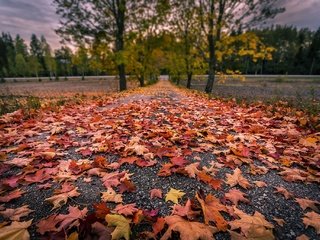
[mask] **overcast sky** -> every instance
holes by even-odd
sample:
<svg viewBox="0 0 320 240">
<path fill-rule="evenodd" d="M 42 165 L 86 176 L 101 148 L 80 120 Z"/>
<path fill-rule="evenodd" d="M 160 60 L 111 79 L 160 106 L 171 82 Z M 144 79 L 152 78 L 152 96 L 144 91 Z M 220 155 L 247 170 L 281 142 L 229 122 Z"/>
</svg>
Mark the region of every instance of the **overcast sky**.
<svg viewBox="0 0 320 240">
<path fill-rule="evenodd" d="M 55 13 L 55 9 L 52 4 L 52 0 L 0 0 L 0 32 L 9 32 L 13 35 L 20 34 L 24 39 L 29 40 L 32 33 L 39 35 L 44 35 L 53 48 L 57 48 L 59 45 L 59 37 L 55 34 L 54 30 L 58 25 L 58 17 Z M 277 16 L 272 22 L 276 24 L 280 24 L 293 25 L 299 27 L 308 27 L 315 30 L 320 26 L 320 0 L 282 0 L 284 5 L 287 9 L 285 13 Z"/>
</svg>

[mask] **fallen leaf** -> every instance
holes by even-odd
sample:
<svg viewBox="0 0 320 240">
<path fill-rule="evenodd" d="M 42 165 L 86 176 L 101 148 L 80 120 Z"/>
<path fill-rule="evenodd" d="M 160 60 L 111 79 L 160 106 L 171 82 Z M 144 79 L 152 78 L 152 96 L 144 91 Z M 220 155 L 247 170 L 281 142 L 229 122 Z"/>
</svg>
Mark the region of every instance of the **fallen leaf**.
<svg viewBox="0 0 320 240">
<path fill-rule="evenodd" d="M 175 215 L 171 216 L 165 217 L 165 221 L 168 225 L 169 227 L 160 240 L 166 240 L 170 238 L 172 234 L 173 231 L 181 233 L 180 234 L 180 239 L 187 240 L 212 240 L 214 239 L 213 234 L 217 232 L 216 228 L 207 225 L 199 222 L 196 222 L 188 221 L 179 216 Z"/>
<path fill-rule="evenodd" d="M 64 192 L 45 199 L 45 201 L 49 202 L 54 205 L 53 206 L 52 210 L 60 207 L 66 203 L 69 197 L 76 197 L 80 195 L 81 194 L 77 191 L 78 187 L 75 187 L 74 189 L 68 192 Z"/>
<path fill-rule="evenodd" d="M 299 236 L 295 239 L 298 240 L 309 240 L 310 238 L 304 234 L 303 234 Z"/>
<path fill-rule="evenodd" d="M 102 192 L 101 191 L 102 195 L 101 199 L 106 202 L 110 202 L 121 203 L 123 201 L 122 198 L 122 194 L 117 194 L 112 188 L 108 188 L 106 192 Z"/>
<path fill-rule="evenodd" d="M 29 209 L 28 205 L 24 205 L 24 206 L 14 209 L 11 209 L 9 208 L 3 211 L 0 211 L 0 215 L 1 215 L 13 221 L 20 221 L 20 218 L 23 217 L 28 216 L 34 210 Z"/>
<path fill-rule="evenodd" d="M 226 221 L 221 214 L 220 211 L 227 212 L 228 212 L 226 206 L 222 205 L 219 200 L 220 199 L 215 198 L 213 195 L 209 194 L 204 198 L 206 199 L 202 199 L 200 195 L 197 192 L 196 197 L 196 198 L 199 202 L 201 206 L 203 212 L 205 224 L 209 224 L 210 221 L 214 222 L 217 226 L 218 230 L 223 231 L 227 230 L 227 223 Z"/>
<path fill-rule="evenodd" d="M 134 213 L 138 211 L 137 207 L 136 209 L 135 207 L 135 203 L 133 203 L 131 204 L 122 205 L 122 204 L 117 205 L 115 209 L 113 210 L 115 211 L 119 214 L 126 216 L 130 216 L 134 214 Z"/>
<path fill-rule="evenodd" d="M 121 184 L 118 186 L 120 194 L 121 193 L 128 192 L 132 192 L 136 191 L 136 187 L 133 183 L 133 182 L 127 179 L 127 178 L 123 180 L 122 180 Z"/>
<path fill-rule="evenodd" d="M 105 216 L 110 213 L 110 209 L 108 208 L 106 203 L 102 202 L 101 203 L 93 204 L 94 210 L 95 208 L 95 213 L 96 217 L 101 219 L 105 219 Z"/>
<path fill-rule="evenodd" d="M 60 221 L 57 231 L 61 231 L 63 229 L 69 229 L 75 226 L 78 227 L 79 225 L 79 221 L 80 219 L 84 219 L 88 212 L 88 210 L 85 206 L 85 208 L 81 210 L 77 207 L 69 206 L 68 211 L 70 212 L 67 214 L 61 214 L 57 215 L 57 217 Z"/>
<path fill-rule="evenodd" d="M 180 157 L 174 157 L 169 160 L 171 161 L 173 165 L 182 167 L 186 165 L 188 162 L 184 157 L 178 156 Z"/>
<path fill-rule="evenodd" d="M 309 208 L 315 211 L 319 211 L 319 209 L 315 206 L 317 205 L 315 204 L 320 205 L 320 202 L 307 199 L 299 198 L 295 198 L 296 202 L 298 202 L 298 203 L 303 210 L 307 210 L 305 209 Z"/>
<path fill-rule="evenodd" d="M 310 137 L 306 137 L 308 138 L 301 138 L 299 142 L 302 145 L 306 147 L 317 147 L 317 145 L 318 139 L 316 138 Z"/>
<path fill-rule="evenodd" d="M 274 237 L 272 231 L 274 227 L 272 224 L 265 220 L 265 217 L 260 213 L 256 211 L 253 216 L 249 215 L 238 209 L 234 207 L 234 213 L 240 218 L 230 222 L 229 223 L 231 230 L 240 229 L 241 229 L 241 231 L 247 239 L 274 239 Z"/>
<path fill-rule="evenodd" d="M 229 192 L 225 194 L 225 198 L 228 200 L 230 200 L 233 204 L 237 206 L 239 201 L 247 203 L 250 201 L 246 198 L 246 194 L 245 194 L 242 192 L 236 189 L 232 189 L 230 190 L 229 191 Z"/>
<path fill-rule="evenodd" d="M 37 227 L 37 232 L 38 232 L 42 235 L 46 233 L 47 232 L 56 231 L 58 230 L 57 227 L 56 227 L 59 222 L 61 222 L 61 219 L 56 216 L 59 214 L 53 214 L 46 218 L 40 220 L 38 224 L 36 225 Z"/>
<path fill-rule="evenodd" d="M 92 232 L 93 234 L 98 236 L 98 239 L 96 240 L 111 240 L 111 234 L 113 229 L 110 227 L 108 227 L 99 222 L 96 222 L 92 224 Z"/>
<path fill-rule="evenodd" d="M 115 187 L 119 185 L 120 183 L 120 178 L 122 178 L 125 174 L 125 172 L 118 173 L 120 172 L 117 171 L 115 172 L 109 173 L 105 173 L 102 179 L 103 183 L 106 188 Z"/>
<path fill-rule="evenodd" d="M 317 234 L 320 234 L 320 214 L 319 214 L 315 212 L 309 212 L 304 215 L 305 217 L 303 218 L 303 222 L 305 225 L 307 229 L 308 226 L 312 226 L 316 230 Z"/>
<path fill-rule="evenodd" d="M 152 226 L 153 231 L 154 235 L 158 235 L 157 234 L 162 231 L 165 225 L 165 218 L 161 217 L 157 218 L 157 220 Z"/>
<path fill-rule="evenodd" d="M 150 199 L 152 199 L 156 197 L 158 198 L 162 198 L 162 193 L 161 189 L 153 189 L 151 190 L 150 191 Z"/>
<path fill-rule="evenodd" d="M 165 202 L 171 201 L 176 204 L 177 204 L 180 198 L 185 195 L 185 193 L 179 190 L 173 189 L 175 188 L 170 188 L 170 190 L 166 195 L 165 201 L 167 201 Z"/>
<path fill-rule="evenodd" d="M 198 168 L 200 163 L 198 162 L 194 163 L 188 165 L 184 168 L 187 173 L 188 173 L 189 177 L 194 178 L 195 178 L 199 171 L 199 169 Z"/>
<path fill-rule="evenodd" d="M 222 181 L 219 179 L 215 179 L 210 176 L 211 175 L 207 175 L 204 171 L 201 171 L 197 173 L 197 176 L 199 180 L 204 182 L 210 185 L 213 189 L 217 190 L 221 188 Z"/>
<path fill-rule="evenodd" d="M 127 219 L 121 215 L 112 214 L 108 214 L 105 219 L 108 224 L 108 226 L 114 226 L 116 227 L 112 233 L 112 239 L 121 239 L 122 237 L 127 240 L 131 239 L 130 238 L 130 220 Z"/>
<path fill-rule="evenodd" d="M 277 222 L 278 225 L 282 227 L 283 227 L 285 223 L 284 219 L 274 218 L 272 219 L 276 222 Z"/>
<path fill-rule="evenodd" d="M 262 187 L 266 187 L 267 185 L 265 182 L 261 181 L 254 181 L 254 183 L 255 183 L 257 187 L 261 188 Z"/>
<path fill-rule="evenodd" d="M 185 205 L 186 206 L 183 206 L 179 204 L 175 204 L 172 208 L 172 215 L 177 215 L 183 217 L 187 217 L 187 218 L 192 220 L 193 219 L 198 215 L 199 215 L 199 211 L 193 211 L 191 207 L 191 203 L 190 199 L 188 199 Z"/>
<path fill-rule="evenodd" d="M 292 194 L 284 188 L 282 187 L 275 187 L 276 190 L 275 193 L 279 193 L 283 195 L 285 198 L 286 199 L 288 199 L 293 198 L 293 194 Z"/>
<path fill-rule="evenodd" d="M 22 222 L 15 222 L 17 221 L 12 222 L 9 226 L 7 226 L 0 228 L 0 239 L 3 240 L 29 240 L 30 238 L 29 232 L 28 232 L 27 228 L 31 225 L 32 221 L 33 220 L 28 220 L 30 221 Z"/>
<path fill-rule="evenodd" d="M 238 168 L 236 168 L 233 174 L 226 174 L 227 178 L 227 179 L 226 183 L 232 187 L 233 187 L 239 184 L 242 187 L 246 189 L 250 187 L 252 187 L 251 186 L 247 179 L 244 178 L 242 174 L 240 169 Z"/>
<path fill-rule="evenodd" d="M 15 190 L 10 192 L 3 196 L 0 196 L 0 202 L 8 202 L 14 199 L 16 199 L 22 196 L 25 192 L 25 191 L 18 189 Z"/>
</svg>

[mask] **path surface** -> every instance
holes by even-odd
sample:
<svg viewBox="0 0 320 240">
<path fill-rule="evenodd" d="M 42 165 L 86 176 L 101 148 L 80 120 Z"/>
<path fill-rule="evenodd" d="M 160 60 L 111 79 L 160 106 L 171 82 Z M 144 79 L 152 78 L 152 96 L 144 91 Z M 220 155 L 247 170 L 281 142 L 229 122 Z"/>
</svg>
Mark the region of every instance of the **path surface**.
<svg viewBox="0 0 320 240">
<path fill-rule="evenodd" d="M 267 107 L 262 105 L 243 107 L 231 102 L 209 99 L 204 95 L 176 88 L 163 79 L 156 85 L 82 103 L 78 105 L 64 106 L 59 109 L 43 109 L 34 119 L 24 120 L 21 112 L 5 115 L 0 120 L 0 203 L 0 237 L 11 231 L 29 232 L 31 238 L 64 239 L 73 234 L 79 234 L 79 239 L 110 239 L 110 233 L 115 230 L 106 227 L 108 221 L 111 226 L 110 213 L 126 216 L 114 224 L 122 229 L 120 236 L 126 237 L 124 221 L 130 220 L 131 239 L 152 237 L 167 239 L 173 229 L 178 232 L 172 234 L 173 240 L 188 229 L 183 221 L 199 222 L 203 239 L 219 239 L 240 239 L 244 237 L 255 239 L 295 239 L 302 235 L 307 239 L 319 239 L 320 228 L 319 224 L 320 180 L 319 168 L 320 150 L 320 135 L 309 129 L 307 120 L 303 115 L 280 106 Z M 171 198 L 167 195 L 171 188 L 182 191 L 181 198 Z M 170 214 L 183 223 L 179 225 L 172 225 Z M 26 205 L 33 212 L 12 210 Z M 22 222 L 23 227 L 14 227 L 15 222 Z M 150 190 L 159 197 L 151 198 Z M 174 204 L 175 199 L 179 205 Z"/>
</svg>

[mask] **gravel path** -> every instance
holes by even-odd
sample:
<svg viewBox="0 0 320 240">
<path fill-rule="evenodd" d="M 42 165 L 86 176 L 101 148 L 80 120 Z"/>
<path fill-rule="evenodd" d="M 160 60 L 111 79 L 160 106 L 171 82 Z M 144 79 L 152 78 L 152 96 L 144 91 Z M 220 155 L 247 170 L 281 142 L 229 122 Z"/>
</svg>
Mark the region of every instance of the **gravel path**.
<svg viewBox="0 0 320 240">
<path fill-rule="evenodd" d="M 267 107 L 254 105 L 247 107 L 241 107 L 232 102 L 228 102 L 208 99 L 205 95 L 175 88 L 168 81 L 162 80 L 154 86 L 118 94 L 114 96 L 72 106 L 64 106 L 57 110 L 42 110 L 35 119 L 23 120 L 19 112 L 4 116 L 0 121 L 0 178 L 1 184 L 0 197 L 9 196 L 11 191 L 18 188 L 26 192 L 22 196 L 8 201 L 3 201 L 0 209 L 16 208 L 27 204 L 34 211 L 19 221 L 34 220 L 28 230 L 32 239 L 64 239 L 64 235 L 49 232 L 44 235 L 37 232 L 37 224 L 51 214 L 66 214 L 70 205 L 88 209 L 89 213 L 96 213 L 93 204 L 101 202 L 101 193 L 107 190 L 101 175 L 94 174 L 89 170 L 97 169 L 104 174 L 127 171 L 129 181 L 135 185 L 136 190 L 123 193 L 123 204 L 135 203 L 137 208 L 156 212 L 156 216 L 163 217 L 171 214 L 173 203 L 164 199 L 170 188 L 181 190 L 186 194 L 178 201 L 183 206 L 188 199 L 192 199 L 195 209 L 201 210 L 195 198 L 196 193 L 212 194 L 228 207 L 235 206 L 224 197 L 230 189 L 237 189 L 248 195 L 249 203 L 240 202 L 237 208 L 252 216 L 257 210 L 274 226 L 273 233 L 276 239 L 295 239 L 303 234 L 312 239 L 320 239 L 315 229 L 304 225 L 302 219 L 310 209 L 303 210 L 294 198 L 302 198 L 320 202 L 319 146 L 320 136 L 299 122 L 303 116 L 297 116 L 288 109 L 280 108 L 275 112 L 271 112 Z M 79 196 L 68 198 L 67 203 L 52 211 L 52 204 L 44 199 L 52 197 L 65 181 L 78 188 Z M 183 169 L 193 163 L 199 163 L 198 170 L 219 181 L 221 186 L 214 189 L 197 175 L 194 179 Z M 227 182 L 227 174 L 233 174 L 238 167 L 252 186 L 246 189 L 238 185 L 232 187 Z M 157 218 L 153 216 L 151 220 L 131 225 L 132 239 L 145 238 L 140 232 L 152 230 L 152 222 Z M 43 175 L 34 181 L 26 181 L 26 177 L 36 174 L 44 168 L 57 169 L 67 162 L 66 179 L 58 172 L 49 173 L 46 180 Z M 186 163 L 171 166 L 168 176 L 159 176 L 159 171 L 176 156 L 181 156 Z M 289 169 L 301 171 L 291 180 L 279 174 Z M 275 187 L 283 187 L 294 196 L 287 199 L 281 194 L 275 192 Z M 162 189 L 163 198 L 150 198 L 151 189 Z M 108 164 L 106 168 L 96 165 L 95 160 L 98 156 L 105 158 Z M 217 239 L 230 239 L 230 233 L 220 231 L 213 236 Z M 121 164 L 117 164 L 127 157 L 137 157 L 140 162 Z M 80 166 L 83 161 L 90 167 L 80 170 L 70 166 L 72 161 Z M 223 214 L 226 220 L 231 221 L 236 218 L 230 214 Z M 316 140 L 309 144 L 300 140 L 308 137 Z M 17 184 L 11 187 L 8 180 L 16 177 Z M 258 188 L 254 181 L 262 181 L 267 185 Z M 39 191 L 39 185 L 47 183 L 52 185 Z M 283 227 L 276 223 L 275 218 L 284 220 Z M 73 232 L 74 228 L 67 228 L 65 232 L 68 236 Z M 0 215 L 0 223 L 11 221 Z M 113 210 L 117 204 L 108 202 L 108 207 Z M 200 213 L 198 220 L 204 222 Z M 152 166 L 141 167 L 144 163 Z M 118 193 L 120 188 L 113 187 Z M 24 163 L 29 158 L 29 164 Z"/>
</svg>

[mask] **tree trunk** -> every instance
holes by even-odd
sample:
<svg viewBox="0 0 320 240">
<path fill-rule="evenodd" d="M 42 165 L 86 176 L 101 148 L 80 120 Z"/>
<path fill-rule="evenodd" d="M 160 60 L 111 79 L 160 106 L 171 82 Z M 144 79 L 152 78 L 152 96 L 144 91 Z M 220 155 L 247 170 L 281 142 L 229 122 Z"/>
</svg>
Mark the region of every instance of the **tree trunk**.
<svg viewBox="0 0 320 240">
<path fill-rule="evenodd" d="M 211 1 L 210 8 L 210 12 L 208 20 L 209 30 L 207 37 L 208 38 L 209 52 L 209 65 L 208 78 L 205 90 L 206 93 L 211 93 L 212 91 L 215 78 L 216 65 L 215 48 L 215 41 L 213 32 L 214 24 L 214 11 L 215 7 L 214 5 L 214 1 Z"/>
<path fill-rule="evenodd" d="M 209 67 L 208 78 L 205 90 L 206 93 L 211 93 L 213 89 L 213 86 L 215 79 L 216 64 L 215 49 L 214 37 L 212 33 L 210 35 L 210 32 L 208 36 L 209 48 Z"/>
<path fill-rule="evenodd" d="M 315 58 L 313 58 L 312 63 L 310 69 L 309 75 L 312 75 L 315 62 Z"/>
<path fill-rule="evenodd" d="M 125 22 L 126 1 L 124 0 L 119 0 L 121 1 L 117 1 L 117 10 L 116 21 L 117 25 L 116 38 L 116 53 L 121 53 L 124 49 L 124 20 Z M 122 91 L 127 89 L 126 77 L 125 72 L 125 67 L 124 63 L 121 63 L 117 65 L 119 76 L 119 85 L 120 89 L 118 90 Z"/>
<path fill-rule="evenodd" d="M 188 72 L 187 75 L 187 88 L 190 89 L 191 87 L 192 76 L 192 72 Z"/>
<path fill-rule="evenodd" d="M 140 83 L 140 87 L 144 87 L 144 75 L 142 75 L 138 77 L 139 83 Z"/>
</svg>

